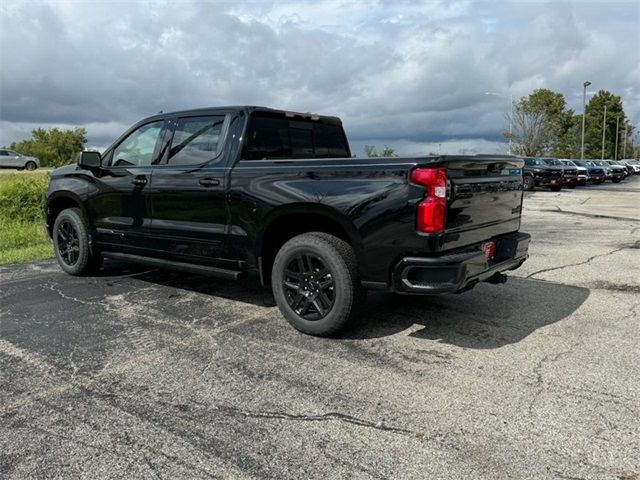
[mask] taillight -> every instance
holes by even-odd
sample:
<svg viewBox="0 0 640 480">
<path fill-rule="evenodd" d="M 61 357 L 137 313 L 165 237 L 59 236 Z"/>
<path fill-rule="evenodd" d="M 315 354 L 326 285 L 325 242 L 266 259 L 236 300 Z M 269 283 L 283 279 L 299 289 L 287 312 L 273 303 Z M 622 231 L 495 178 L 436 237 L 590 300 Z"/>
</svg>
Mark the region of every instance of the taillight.
<svg viewBox="0 0 640 480">
<path fill-rule="evenodd" d="M 412 171 L 411 178 L 412 182 L 425 187 L 426 191 L 424 200 L 419 203 L 417 209 L 417 230 L 426 233 L 439 233 L 445 230 L 446 218 L 446 211 L 447 179 L 445 168 L 417 168 Z"/>
</svg>

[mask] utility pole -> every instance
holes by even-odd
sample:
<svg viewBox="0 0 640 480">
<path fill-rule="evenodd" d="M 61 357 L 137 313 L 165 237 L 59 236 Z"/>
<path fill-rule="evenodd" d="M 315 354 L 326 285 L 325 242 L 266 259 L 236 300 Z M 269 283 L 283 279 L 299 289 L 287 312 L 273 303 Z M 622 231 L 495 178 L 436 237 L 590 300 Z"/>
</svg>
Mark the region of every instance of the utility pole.
<svg viewBox="0 0 640 480">
<path fill-rule="evenodd" d="M 583 105 L 582 126 L 581 149 L 581 154 L 580 159 L 583 160 L 584 158 L 584 144 L 585 126 L 585 122 L 586 100 L 586 88 L 592 83 L 589 81 L 585 81 L 583 84 Z"/>
<path fill-rule="evenodd" d="M 626 158 L 626 151 L 627 137 L 628 133 L 627 128 L 628 128 L 626 122 L 625 123 L 624 135 L 623 146 L 623 159 Z"/>
<path fill-rule="evenodd" d="M 603 122 L 602 137 L 602 148 L 601 159 L 604 160 L 605 148 L 605 142 L 606 122 L 606 103 L 604 106 Z"/>
<path fill-rule="evenodd" d="M 615 149 L 615 153 L 614 160 L 618 161 L 618 144 L 619 122 L 620 116 L 619 114 L 616 118 L 616 130 Z"/>
</svg>

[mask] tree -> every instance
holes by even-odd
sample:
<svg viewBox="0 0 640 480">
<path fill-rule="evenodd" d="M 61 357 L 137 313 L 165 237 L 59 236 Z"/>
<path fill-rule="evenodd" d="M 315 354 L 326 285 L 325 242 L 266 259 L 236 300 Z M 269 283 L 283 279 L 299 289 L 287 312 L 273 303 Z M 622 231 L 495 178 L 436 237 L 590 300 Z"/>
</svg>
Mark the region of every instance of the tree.
<svg viewBox="0 0 640 480">
<path fill-rule="evenodd" d="M 537 89 L 527 97 L 522 97 L 514 107 L 511 119 L 512 125 L 512 133 L 504 132 L 505 137 L 512 140 L 513 144 L 512 150 L 516 154 L 528 156 L 535 156 L 547 154 L 556 154 L 560 151 L 567 151 L 572 143 L 567 135 L 569 130 L 573 129 L 575 121 L 572 110 L 566 108 L 566 103 L 563 94 L 546 89 Z"/>
<path fill-rule="evenodd" d="M 397 157 L 397 154 L 395 153 L 395 149 L 389 147 L 385 145 L 382 151 L 378 151 L 375 146 L 371 145 L 365 145 L 364 150 L 365 154 L 369 157 Z"/>
<path fill-rule="evenodd" d="M 42 128 L 37 128 L 32 131 L 32 138 L 11 144 L 11 149 L 25 155 L 34 156 L 40 159 L 42 166 L 58 166 L 73 163 L 78 152 L 82 151 L 87 141 L 85 128 L 79 128 L 62 130 L 57 128 L 46 130 Z"/>
<path fill-rule="evenodd" d="M 628 122 L 624 113 L 623 105 L 620 97 L 610 92 L 603 90 L 599 90 L 590 100 L 586 106 L 585 113 L 585 158 L 599 159 L 602 158 L 603 131 L 603 120 L 604 122 L 604 159 L 613 159 L 615 155 L 616 133 L 616 118 L 619 118 L 618 133 L 618 158 L 621 158 L 624 131 L 624 125 Z M 606 107 L 606 118 L 605 115 L 605 105 Z"/>
</svg>

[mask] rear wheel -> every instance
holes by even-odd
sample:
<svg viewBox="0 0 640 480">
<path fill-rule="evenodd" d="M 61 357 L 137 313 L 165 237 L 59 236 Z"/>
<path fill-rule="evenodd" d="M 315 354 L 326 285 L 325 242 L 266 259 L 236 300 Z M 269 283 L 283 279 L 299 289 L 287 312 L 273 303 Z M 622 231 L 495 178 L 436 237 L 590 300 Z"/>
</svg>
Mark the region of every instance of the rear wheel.
<svg viewBox="0 0 640 480">
<path fill-rule="evenodd" d="M 338 332 L 354 317 L 363 299 L 363 291 L 359 282 L 355 254 L 351 246 L 337 237 L 322 232 L 310 232 L 292 238 L 283 245 L 275 258 L 271 278 L 274 297 L 281 312 L 287 321 L 295 328 L 304 333 L 317 336 L 329 336 Z"/>
<path fill-rule="evenodd" d="M 36 163 L 32 161 L 28 161 L 25 166 L 26 170 L 31 171 L 35 170 L 37 167 Z"/>
<path fill-rule="evenodd" d="M 57 217 L 54 223 L 52 235 L 56 257 L 60 266 L 66 273 L 78 276 L 90 274 L 99 268 L 102 258 L 98 255 L 92 255 L 89 243 L 89 238 L 86 225 L 82 217 L 80 209 L 76 208 L 70 208 L 62 211 Z"/>
<path fill-rule="evenodd" d="M 534 178 L 528 175 L 524 177 L 524 190 L 527 191 L 531 191 L 534 189 L 535 183 Z"/>
</svg>

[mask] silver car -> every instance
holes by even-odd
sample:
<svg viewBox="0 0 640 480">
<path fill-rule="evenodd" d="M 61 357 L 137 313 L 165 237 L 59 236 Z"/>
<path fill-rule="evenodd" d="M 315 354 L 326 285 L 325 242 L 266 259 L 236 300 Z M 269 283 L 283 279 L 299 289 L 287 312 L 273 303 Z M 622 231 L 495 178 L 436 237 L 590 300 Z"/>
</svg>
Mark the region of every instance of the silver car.
<svg viewBox="0 0 640 480">
<path fill-rule="evenodd" d="M 34 170 L 41 166 L 38 158 L 29 156 L 25 156 L 14 151 L 6 149 L 0 149 L 0 168 L 14 168 L 19 169 Z"/>
</svg>

